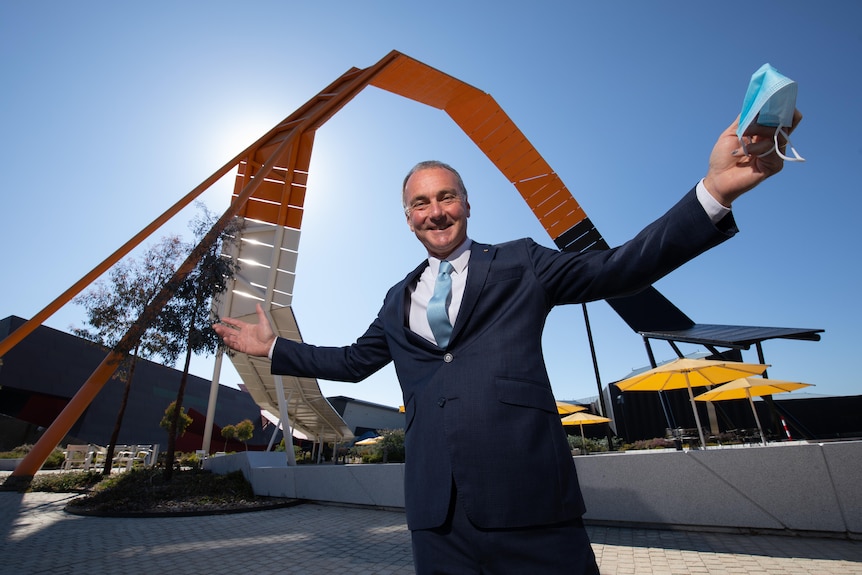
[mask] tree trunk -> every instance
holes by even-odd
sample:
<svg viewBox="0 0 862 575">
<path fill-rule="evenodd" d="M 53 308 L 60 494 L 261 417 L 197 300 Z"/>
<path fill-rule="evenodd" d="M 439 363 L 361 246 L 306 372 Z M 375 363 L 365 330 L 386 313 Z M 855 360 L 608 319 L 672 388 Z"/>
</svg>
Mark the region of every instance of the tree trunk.
<svg viewBox="0 0 862 575">
<path fill-rule="evenodd" d="M 112 468 L 112 462 L 122 423 L 127 405 L 134 374 L 139 346 L 136 346 L 132 356 L 129 371 L 126 378 L 123 395 L 115 423 L 105 457 L 106 459 L 103 471 L 103 475 L 110 475 Z"/>
<path fill-rule="evenodd" d="M 175 404 L 175 408 L 170 425 L 168 443 L 168 450 L 166 456 L 166 466 L 164 472 L 164 480 L 171 481 L 175 459 L 176 441 L 178 433 L 180 415 L 182 410 L 182 403 L 188 375 L 192 353 L 190 342 L 188 342 L 183 372 L 180 383 Z"/>
</svg>

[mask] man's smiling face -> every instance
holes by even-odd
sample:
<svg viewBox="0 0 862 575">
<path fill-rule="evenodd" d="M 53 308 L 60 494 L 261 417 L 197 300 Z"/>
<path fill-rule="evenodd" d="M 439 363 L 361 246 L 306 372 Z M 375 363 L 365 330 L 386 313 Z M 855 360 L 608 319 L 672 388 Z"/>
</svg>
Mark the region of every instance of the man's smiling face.
<svg viewBox="0 0 862 575">
<path fill-rule="evenodd" d="M 467 220 L 470 214 L 470 206 L 455 174 L 444 168 L 434 167 L 416 171 L 408 179 L 403 192 L 408 225 L 427 250 L 430 255 L 443 259 L 453 252 L 467 237 Z"/>
</svg>

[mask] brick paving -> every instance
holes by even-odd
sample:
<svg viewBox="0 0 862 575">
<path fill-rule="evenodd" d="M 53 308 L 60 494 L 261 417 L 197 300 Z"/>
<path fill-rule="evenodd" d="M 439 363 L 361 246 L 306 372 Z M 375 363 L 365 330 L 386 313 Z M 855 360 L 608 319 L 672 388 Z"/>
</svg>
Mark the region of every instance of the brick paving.
<svg viewBox="0 0 862 575">
<path fill-rule="evenodd" d="M 409 534 L 403 512 L 311 504 L 273 510 L 197 517 L 147 518 L 110 518 L 74 516 L 63 511 L 64 504 L 76 495 L 65 494 L 0 492 L 0 531 L 2 535 L 0 572 L 24 575 L 97 573 L 123 575 L 163 572 L 194 575 L 346 574 L 365 575 L 392 575 L 413 573 Z M 862 575 L 862 542 L 846 539 L 695 532 L 591 526 L 589 532 L 603 575 Z"/>
</svg>

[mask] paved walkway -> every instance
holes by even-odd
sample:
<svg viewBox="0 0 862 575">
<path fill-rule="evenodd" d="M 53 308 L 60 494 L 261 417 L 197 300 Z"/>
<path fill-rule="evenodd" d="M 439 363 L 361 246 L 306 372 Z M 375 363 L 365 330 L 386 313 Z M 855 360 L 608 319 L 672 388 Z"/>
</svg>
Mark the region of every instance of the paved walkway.
<svg viewBox="0 0 862 575">
<path fill-rule="evenodd" d="M 311 504 L 266 511 L 199 517 L 128 519 L 73 516 L 62 511 L 64 504 L 75 495 L 64 494 L 0 492 L 0 572 L 25 575 L 99 573 L 104 575 L 165 573 L 213 575 L 340 574 L 360 575 L 413 573 L 409 535 L 402 512 Z M 862 541 L 758 535 L 760 536 L 600 527 L 588 527 L 603 575 L 647 574 L 652 575 L 862 575 Z"/>
</svg>

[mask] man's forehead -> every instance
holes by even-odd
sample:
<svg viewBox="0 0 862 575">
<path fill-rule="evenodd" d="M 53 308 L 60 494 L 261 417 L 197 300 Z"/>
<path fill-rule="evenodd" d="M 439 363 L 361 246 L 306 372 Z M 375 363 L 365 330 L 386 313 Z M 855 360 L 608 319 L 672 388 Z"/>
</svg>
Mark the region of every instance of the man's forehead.
<svg viewBox="0 0 862 575">
<path fill-rule="evenodd" d="M 406 186 L 405 191 L 418 192 L 417 187 L 421 187 L 423 192 L 435 192 L 458 191 L 458 185 L 456 176 L 444 168 L 435 167 L 417 171 L 409 178 Z"/>
</svg>

